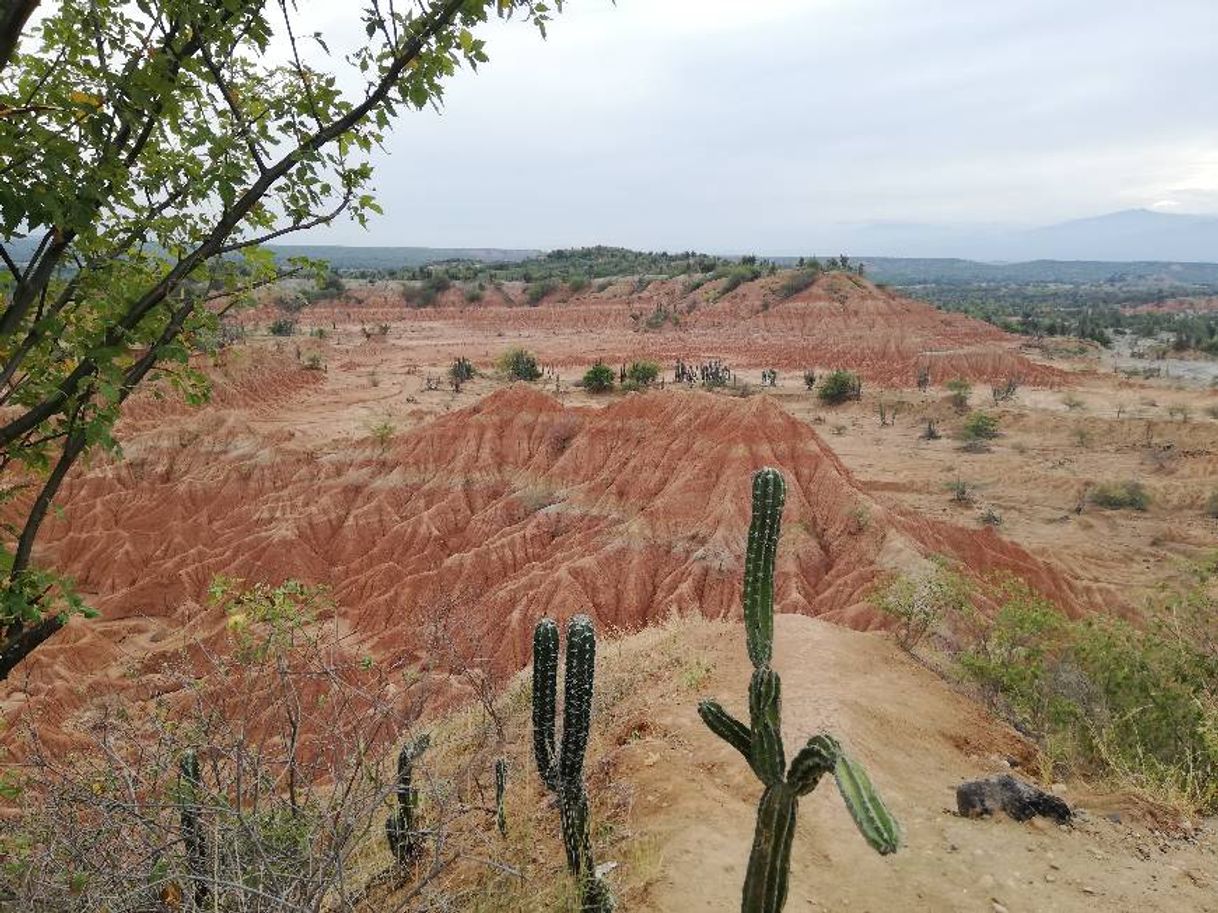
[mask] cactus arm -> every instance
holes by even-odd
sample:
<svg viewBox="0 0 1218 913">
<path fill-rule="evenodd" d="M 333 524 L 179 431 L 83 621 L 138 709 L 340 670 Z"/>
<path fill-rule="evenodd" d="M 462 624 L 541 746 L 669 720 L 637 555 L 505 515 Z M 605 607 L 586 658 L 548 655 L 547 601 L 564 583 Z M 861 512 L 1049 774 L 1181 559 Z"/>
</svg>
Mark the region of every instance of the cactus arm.
<svg viewBox="0 0 1218 913">
<path fill-rule="evenodd" d="M 773 629 L 773 583 L 775 562 L 786 490 L 784 479 L 778 471 L 767 467 L 754 474 L 752 489 L 752 513 L 748 535 L 742 600 L 745 622 L 748 654 L 755 668 L 768 666 L 772 657 Z"/>
<path fill-rule="evenodd" d="M 595 671 L 595 634 L 591 620 L 586 615 L 577 615 L 570 621 L 567 634 L 562 744 L 558 761 L 559 777 L 563 784 L 570 786 L 581 780 L 584 758 L 589 734 Z"/>
<path fill-rule="evenodd" d="M 505 801 L 507 774 L 507 762 L 505 758 L 501 757 L 496 759 L 494 767 L 496 794 L 496 823 L 501 836 L 507 836 L 507 823 L 505 805 Z"/>
<path fill-rule="evenodd" d="M 837 760 L 841 753 L 841 746 L 832 736 L 822 733 L 810 739 L 792 761 L 787 773 L 787 780 L 796 791 L 797 795 L 802 796 L 814 790 L 823 775 L 834 772 Z"/>
<path fill-rule="evenodd" d="M 776 913 L 782 909 L 787 895 L 790 856 L 796 822 L 797 796 L 789 784 L 778 782 L 767 787 L 758 808 L 754 840 L 747 868 L 742 901 L 742 913 Z"/>
<path fill-rule="evenodd" d="M 748 760 L 751 752 L 751 733 L 747 725 L 732 716 L 717 701 L 705 700 L 698 704 L 698 712 L 702 720 L 710 730 L 740 752 Z"/>
<path fill-rule="evenodd" d="M 785 766 L 785 755 L 781 732 L 781 682 L 778 674 L 766 666 L 755 671 L 750 682 L 749 694 L 750 700 L 751 735 L 749 761 L 758 778 L 768 787 L 783 780 Z"/>
<path fill-rule="evenodd" d="M 899 848 L 900 836 L 897 824 L 874 789 L 864 769 L 842 752 L 836 760 L 834 772 L 839 791 L 860 833 L 872 848 L 882 855 L 893 853 Z"/>
<path fill-rule="evenodd" d="M 414 855 L 418 848 L 415 838 L 415 815 L 418 805 L 418 791 L 413 786 L 413 764 L 430 746 L 430 735 L 425 733 L 403 746 L 398 757 L 396 786 L 395 791 L 399 806 L 395 814 L 385 821 L 387 839 L 391 852 L 399 864 L 406 864 Z"/>
<path fill-rule="evenodd" d="M 556 784 L 556 745 L 555 732 L 557 677 L 559 649 L 559 632 L 557 624 L 551 618 L 542 618 L 535 627 L 533 648 L 534 658 L 532 703 L 534 750 L 539 775 L 548 788 L 554 789 Z"/>
</svg>

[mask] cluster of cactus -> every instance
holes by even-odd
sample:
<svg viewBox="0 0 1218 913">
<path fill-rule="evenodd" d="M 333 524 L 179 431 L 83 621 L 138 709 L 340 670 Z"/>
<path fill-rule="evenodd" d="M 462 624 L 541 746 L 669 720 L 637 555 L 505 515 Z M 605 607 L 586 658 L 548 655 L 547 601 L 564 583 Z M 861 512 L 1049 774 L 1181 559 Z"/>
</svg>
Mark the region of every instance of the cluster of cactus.
<svg viewBox="0 0 1218 913">
<path fill-rule="evenodd" d="M 396 812 L 385 821 L 386 835 L 390 850 L 398 864 L 405 865 L 416 855 L 420 846 L 419 837 L 415 819 L 419 798 L 418 790 L 413 785 L 413 764 L 426 750 L 430 743 L 430 735 L 425 733 L 405 745 L 399 753 L 397 769 L 396 794 L 398 805 Z"/>
<path fill-rule="evenodd" d="M 193 885 L 192 893 L 195 906 L 202 909 L 210 894 L 207 877 L 209 872 L 207 841 L 201 817 L 201 800 L 202 786 L 200 766 L 196 752 L 188 749 L 181 757 L 179 768 L 180 773 L 179 802 L 182 841 L 184 845 L 188 872 Z"/>
<path fill-rule="evenodd" d="M 697 711 L 709 729 L 742 754 L 764 786 L 743 890 L 742 913 L 776 913 L 784 907 L 787 892 L 790 857 L 799 798 L 813 790 L 823 775 L 832 773 L 848 809 L 864 839 L 880 854 L 894 853 L 900 842 L 896 823 L 874 791 L 865 772 L 845 754 L 837 740 L 825 733 L 811 737 L 787 767 L 781 729 L 781 680 L 771 666 L 774 625 L 774 570 L 786 488 L 779 471 L 766 467 L 753 475 L 752 514 L 748 537 L 743 590 L 743 604 L 748 654 L 754 668 L 749 688 L 750 726 L 736 719 L 714 700 L 701 701 Z"/>
<path fill-rule="evenodd" d="M 556 795 L 568 868 L 579 882 L 582 910 L 588 913 L 604 913 L 613 909 L 614 903 L 610 889 L 596 874 L 589 829 L 589 810 L 583 778 L 583 763 L 589 735 L 594 683 L 596 643 L 592 622 L 587 616 L 577 615 L 568 624 L 564 684 L 564 699 L 561 744 L 556 737 L 556 703 L 559 653 L 559 632 L 557 624 L 550 618 L 543 618 L 535 628 L 532 708 L 534 752 L 539 775 L 546 787 Z"/>
</svg>

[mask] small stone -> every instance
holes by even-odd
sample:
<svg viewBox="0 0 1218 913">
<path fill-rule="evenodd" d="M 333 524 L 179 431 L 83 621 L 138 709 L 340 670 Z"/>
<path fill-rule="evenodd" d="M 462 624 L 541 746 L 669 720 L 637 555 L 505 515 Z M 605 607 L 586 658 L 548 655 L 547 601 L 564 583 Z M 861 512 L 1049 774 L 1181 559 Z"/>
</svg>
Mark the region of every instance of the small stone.
<svg viewBox="0 0 1218 913">
<path fill-rule="evenodd" d="M 1043 876 L 1046 883 L 1054 883 L 1056 880 L 1056 876 L 1051 873 L 1047 873 Z"/>
<path fill-rule="evenodd" d="M 992 900 L 992 913 L 1009 913 L 1008 909 L 1003 904 L 996 900 Z"/>
<path fill-rule="evenodd" d="M 1094 896 L 1100 893 L 1095 889 L 1089 886 L 1083 886 L 1081 891 L 1085 894 Z"/>
</svg>

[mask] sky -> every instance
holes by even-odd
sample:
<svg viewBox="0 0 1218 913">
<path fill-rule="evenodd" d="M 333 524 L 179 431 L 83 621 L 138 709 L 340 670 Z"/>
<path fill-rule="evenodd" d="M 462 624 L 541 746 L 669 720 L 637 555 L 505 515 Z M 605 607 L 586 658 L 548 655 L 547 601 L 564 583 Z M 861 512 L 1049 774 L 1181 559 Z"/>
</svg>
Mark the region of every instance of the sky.
<svg viewBox="0 0 1218 913">
<path fill-rule="evenodd" d="M 492 22 L 483 31 L 491 62 L 450 81 L 442 113 L 407 113 L 375 160 L 377 196 L 386 211 L 365 230 L 347 222 L 292 239 L 311 243 L 546 248 L 602 243 L 645 249 L 806 253 L 864 225 L 904 223 L 957 226 L 1034 226 L 1143 206 L 1165 212 L 1218 214 L 1218 0 L 1020 0 L 617 0 L 569 0 L 544 41 L 526 24 Z M 351 6 L 326 2 L 311 13 L 328 34 L 362 32 Z"/>
</svg>

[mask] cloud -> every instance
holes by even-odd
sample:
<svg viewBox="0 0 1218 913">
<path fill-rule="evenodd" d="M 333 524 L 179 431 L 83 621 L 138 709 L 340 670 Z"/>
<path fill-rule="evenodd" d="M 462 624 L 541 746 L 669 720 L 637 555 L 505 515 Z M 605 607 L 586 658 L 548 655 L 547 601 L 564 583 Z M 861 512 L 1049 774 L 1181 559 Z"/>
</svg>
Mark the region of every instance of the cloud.
<svg viewBox="0 0 1218 913">
<path fill-rule="evenodd" d="M 452 80 L 442 115 L 423 113 L 403 116 L 378 164 L 378 193 L 386 211 L 367 233 L 346 225 L 315 233 L 313 240 L 341 243 L 549 246 L 599 242 L 680 249 L 799 251 L 833 241 L 835 224 L 867 221 L 1040 223 L 1175 200 L 1188 211 L 1218 211 L 1218 97 L 1211 90 L 1218 2 L 1177 0 L 1154 7 L 1125 0 L 980 4 L 966 0 L 754 0 L 748 4 L 712 0 L 581 0 L 569 3 L 544 42 L 518 21 L 487 28 L 491 64 Z"/>
</svg>

